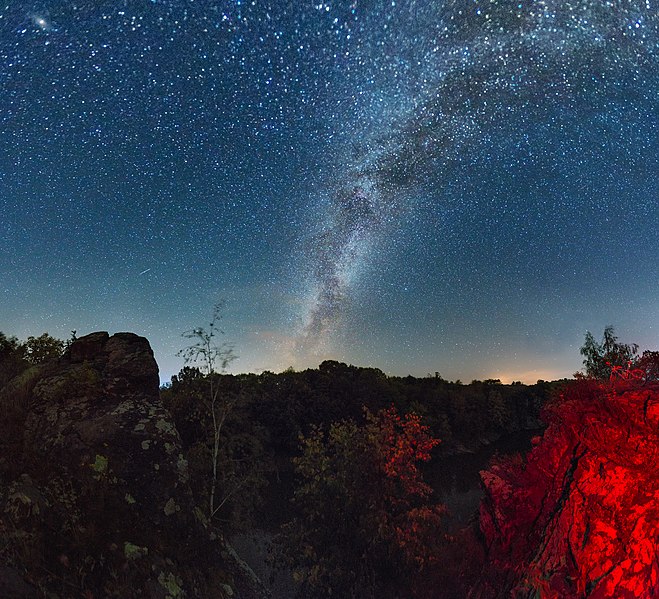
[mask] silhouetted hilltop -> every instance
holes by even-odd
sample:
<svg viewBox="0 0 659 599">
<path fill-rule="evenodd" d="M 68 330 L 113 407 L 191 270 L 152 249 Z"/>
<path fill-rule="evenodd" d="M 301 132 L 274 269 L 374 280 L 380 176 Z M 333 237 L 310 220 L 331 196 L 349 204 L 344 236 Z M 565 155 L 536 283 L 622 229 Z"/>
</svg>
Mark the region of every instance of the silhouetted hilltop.
<svg viewBox="0 0 659 599">
<path fill-rule="evenodd" d="M 269 440 L 276 452 L 295 453 L 298 449 L 299 435 L 308 432 L 312 425 L 325 425 L 348 418 L 362 420 L 364 406 L 373 412 L 394 405 L 401 412 L 415 411 L 442 441 L 440 453 L 447 454 L 473 451 L 507 434 L 524 430 L 536 430 L 543 427 L 540 417 L 541 409 L 553 392 L 565 382 L 540 382 L 534 385 L 513 384 L 505 385 L 496 380 L 473 381 L 469 384 L 447 381 L 439 376 L 417 377 L 389 377 L 377 368 L 364 368 L 331 360 L 321 363 L 318 368 L 295 372 L 230 375 L 219 375 L 219 385 L 225 397 L 240 397 L 249 419 L 259 423 L 269 431 Z M 205 382 L 202 374 L 195 368 L 185 367 L 162 392 L 163 399 L 172 411 L 185 443 L 199 431 L 198 416 L 189 407 L 189 396 L 200 394 Z"/>
</svg>

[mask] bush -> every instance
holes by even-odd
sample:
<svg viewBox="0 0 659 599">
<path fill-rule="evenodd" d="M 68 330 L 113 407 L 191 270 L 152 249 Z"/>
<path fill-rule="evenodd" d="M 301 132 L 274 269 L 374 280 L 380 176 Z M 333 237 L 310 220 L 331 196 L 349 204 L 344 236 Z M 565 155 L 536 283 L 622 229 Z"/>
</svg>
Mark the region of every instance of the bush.
<svg viewBox="0 0 659 599">
<path fill-rule="evenodd" d="M 301 515 L 284 527 L 280 540 L 286 565 L 294 569 L 294 576 L 300 584 L 300 595 L 306 597 L 387 597 L 423 595 L 420 575 L 436 566 L 443 536 L 440 531 L 443 506 L 430 502 L 431 488 L 422 481 L 418 463 L 430 460 L 430 451 L 440 442 L 431 436 L 416 414 L 411 413 L 401 417 L 393 407 L 374 414 L 365 409 L 365 422 L 361 425 L 349 420 L 332 424 L 326 434 L 318 427 L 302 440 L 302 455 L 294 460 L 300 481 L 293 500 Z"/>
</svg>

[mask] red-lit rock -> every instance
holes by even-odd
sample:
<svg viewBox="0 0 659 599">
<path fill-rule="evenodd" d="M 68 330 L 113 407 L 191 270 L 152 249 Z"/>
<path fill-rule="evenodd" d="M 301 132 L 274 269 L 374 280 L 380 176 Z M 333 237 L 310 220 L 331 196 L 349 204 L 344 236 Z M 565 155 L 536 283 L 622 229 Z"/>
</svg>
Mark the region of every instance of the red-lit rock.
<svg viewBox="0 0 659 599">
<path fill-rule="evenodd" d="M 659 390 L 657 386 L 640 390 L 608 388 L 583 380 L 567 388 L 561 397 L 547 408 L 546 418 L 549 425 L 542 440 L 536 444 L 524 461 L 518 458 L 501 461 L 481 474 L 486 493 L 480 509 L 480 524 L 487 550 L 486 567 L 480 580 L 471 593 L 470 598 L 518 597 L 615 599 L 659 597 Z"/>
</svg>

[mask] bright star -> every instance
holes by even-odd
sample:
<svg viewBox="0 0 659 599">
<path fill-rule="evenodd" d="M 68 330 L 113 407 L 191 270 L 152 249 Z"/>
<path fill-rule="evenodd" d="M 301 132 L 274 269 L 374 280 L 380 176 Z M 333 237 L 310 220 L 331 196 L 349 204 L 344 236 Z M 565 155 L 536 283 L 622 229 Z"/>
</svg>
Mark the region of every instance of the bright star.
<svg viewBox="0 0 659 599">
<path fill-rule="evenodd" d="M 51 24 L 47 19 L 42 16 L 38 15 L 32 15 L 31 18 L 33 24 L 43 31 L 47 31 L 51 30 Z"/>
</svg>

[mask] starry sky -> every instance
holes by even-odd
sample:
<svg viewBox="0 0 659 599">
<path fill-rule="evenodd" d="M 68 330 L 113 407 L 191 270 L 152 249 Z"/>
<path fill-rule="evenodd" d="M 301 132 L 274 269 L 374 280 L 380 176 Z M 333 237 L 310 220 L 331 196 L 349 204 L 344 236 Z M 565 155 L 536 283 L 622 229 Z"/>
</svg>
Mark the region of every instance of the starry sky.
<svg viewBox="0 0 659 599">
<path fill-rule="evenodd" d="M 149 337 L 165 381 L 181 368 L 182 331 L 208 323 L 215 303 L 226 299 L 222 328 L 239 358 L 231 365 L 234 372 L 316 367 L 324 358 L 377 367 L 392 375 L 439 373 L 449 379 L 537 380 L 567 377 L 582 366 L 578 350 L 588 329 L 598 335 L 610 323 L 623 341 L 659 348 L 659 0 L 340 0 L 58 0 L 34 2 L 0 1 L 0 331 L 23 338 L 47 331 L 61 339 L 98 330 L 135 332 Z"/>
</svg>

